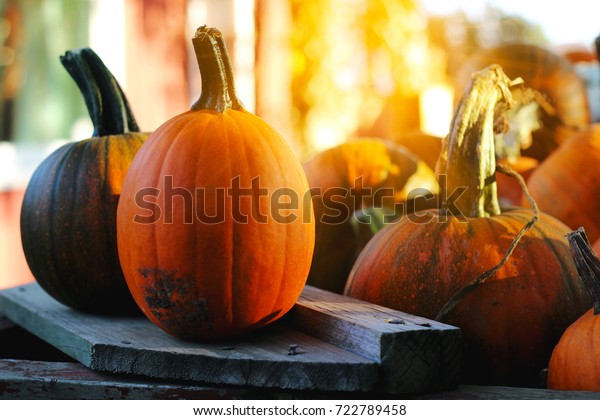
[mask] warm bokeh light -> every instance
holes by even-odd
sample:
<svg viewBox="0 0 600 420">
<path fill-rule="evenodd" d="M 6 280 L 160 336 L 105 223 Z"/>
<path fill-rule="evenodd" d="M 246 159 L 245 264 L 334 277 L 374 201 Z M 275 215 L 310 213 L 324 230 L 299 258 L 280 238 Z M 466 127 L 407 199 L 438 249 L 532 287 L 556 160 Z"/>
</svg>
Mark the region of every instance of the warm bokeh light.
<svg viewBox="0 0 600 420">
<path fill-rule="evenodd" d="M 292 16 L 294 25 L 291 29 L 292 50 L 290 54 L 293 74 L 292 90 L 295 125 L 309 153 L 336 145 L 357 133 L 387 137 L 396 135 L 395 130 L 418 128 L 418 121 L 413 123 L 409 114 L 414 112 L 418 120 L 418 113 L 410 108 L 421 90 L 434 81 L 443 79 L 445 70 L 438 51 L 430 45 L 426 31 L 427 23 L 417 1 L 377 0 L 366 2 L 351 0 L 325 0 L 318 2 L 292 0 Z"/>
<path fill-rule="evenodd" d="M 419 106 L 419 113 L 421 121 L 421 129 L 424 133 L 440 137 L 444 137 L 448 132 L 452 116 L 454 97 L 454 91 L 452 87 L 446 84 L 436 84 L 427 87 L 421 92 Z"/>
<path fill-rule="evenodd" d="M 234 58 L 234 69 L 236 76 L 236 88 L 239 97 L 249 111 L 254 112 L 255 108 L 255 36 L 255 26 L 253 17 L 255 4 L 254 0 L 234 0 L 233 9 L 233 25 L 235 37 L 232 54 Z"/>
</svg>

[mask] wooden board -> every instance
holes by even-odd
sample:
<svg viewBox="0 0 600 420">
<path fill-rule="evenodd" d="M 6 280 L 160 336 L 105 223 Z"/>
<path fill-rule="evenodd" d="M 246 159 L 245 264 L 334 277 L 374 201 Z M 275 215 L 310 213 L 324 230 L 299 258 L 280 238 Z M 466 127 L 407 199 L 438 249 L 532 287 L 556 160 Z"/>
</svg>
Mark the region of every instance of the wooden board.
<svg viewBox="0 0 600 420">
<path fill-rule="evenodd" d="M 80 400 L 129 399 L 137 400 L 156 399 L 164 400 L 179 399 L 259 399 L 265 397 L 263 388 L 206 385 L 178 382 L 163 382 L 146 378 L 120 376 L 91 370 L 78 363 L 0 359 L 0 399 L 28 399 L 76 399 Z M 306 396 L 305 392 L 297 391 L 269 389 L 267 396 L 271 398 L 291 399 L 295 396 Z"/>
<path fill-rule="evenodd" d="M 143 317 L 118 317 L 96 316 L 75 311 L 55 301 L 36 284 L 0 291 L 0 309 L 11 320 L 92 369 L 114 373 L 140 375 L 169 380 L 185 380 L 211 384 L 348 392 L 382 390 L 388 392 L 422 392 L 458 386 L 458 329 L 308 287 L 288 318 L 262 330 L 248 338 L 234 343 L 204 344 L 185 342 L 166 334 Z M 297 355 L 288 355 L 290 344 L 298 345 Z M 447 369 L 441 366 L 447 364 L 455 364 Z"/>
<path fill-rule="evenodd" d="M 80 399 L 136 399 L 188 399 L 192 400 L 209 399 L 328 399 L 332 400 L 349 399 L 364 399 L 363 394 L 349 393 L 336 393 L 240 387 L 199 385 L 191 383 L 157 381 L 144 378 L 126 377 L 94 371 L 87 368 L 78 363 L 17 360 L 0 359 L 0 399 Z M 520 388 L 493 386 L 460 385 L 457 389 L 437 393 L 403 396 L 405 400 L 412 398 L 442 400 L 447 399 L 470 400 L 501 399 L 519 400 L 524 399 L 547 400 L 551 399 L 572 400 L 594 399 L 600 401 L 600 393 L 580 391 L 557 391 L 542 389 Z M 378 395 L 368 394 L 369 398 L 377 398 Z"/>
<path fill-rule="evenodd" d="M 460 374 L 460 330 L 455 327 L 355 299 L 307 286 L 304 290 L 298 302 L 288 315 L 291 325 L 315 337 L 378 362 L 380 375 L 379 390 L 390 393 L 407 393 L 450 389 L 457 386 Z"/>
<path fill-rule="evenodd" d="M 0 313 L 0 331 L 2 331 L 10 328 L 14 326 L 14 322 L 13 324 L 1 311 Z"/>
</svg>

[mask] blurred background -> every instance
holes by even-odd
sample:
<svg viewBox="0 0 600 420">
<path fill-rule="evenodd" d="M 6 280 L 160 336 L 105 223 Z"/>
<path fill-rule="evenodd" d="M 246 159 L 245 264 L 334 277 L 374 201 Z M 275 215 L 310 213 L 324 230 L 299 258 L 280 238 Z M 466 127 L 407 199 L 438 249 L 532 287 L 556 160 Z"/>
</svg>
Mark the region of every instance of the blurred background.
<svg viewBox="0 0 600 420">
<path fill-rule="evenodd" d="M 571 0 L 568 5 L 558 2 L 491 1 L 427 0 L 0 0 L 0 289 L 32 280 L 22 253 L 19 232 L 19 213 L 24 190 L 32 171 L 47 154 L 65 142 L 88 138 L 93 131 L 82 97 L 58 59 L 66 50 L 88 46 L 94 49 L 123 86 L 142 130 L 152 131 L 169 118 L 188 109 L 201 93 L 200 79 L 190 42 L 196 28 L 205 24 L 219 28 L 224 34 L 235 67 L 238 95 L 247 108 L 276 128 L 287 139 L 302 161 L 317 151 L 339 144 L 352 136 L 392 137 L 415 130 L 442 137 L 448 129 L 454 103 L 461 93 L 455 87 L 463 65 L 478 51 L 509 43 L 521 42 L 542 46 L 569 60 L 588 88 L 590 113 L 594 121 L 600 120 L 599 70 L 593 45 L 600 28 L 590 2 Z"/>
</svg>

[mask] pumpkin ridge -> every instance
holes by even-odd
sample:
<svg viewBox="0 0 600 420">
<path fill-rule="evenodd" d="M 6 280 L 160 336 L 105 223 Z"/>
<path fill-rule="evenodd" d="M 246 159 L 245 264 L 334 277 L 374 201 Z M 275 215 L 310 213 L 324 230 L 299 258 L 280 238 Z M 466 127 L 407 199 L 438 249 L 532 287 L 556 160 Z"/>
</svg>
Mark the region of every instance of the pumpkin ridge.
<svg viewBox="0 0 600 420">
<path fill-rule="evenodd" d="M 274 154 L 274 144 L 275 142 L 273 132 L 268 130 L 261 124 L 262 120 L 255 117 L 246 112 L 243 112 L 239 114 L 245 121 L 247 125 L 251 127 L 262 137 L 269 140 L 265 147 L 272 157 L 271 161 L 275 163 L 279 169 L 280 174 L 286 173 L 287 169 L 282 167 L 280 162 Z M 281 301 L 282 293 L 284 291 L 283 282 L 277 282 L 278 287 L 277 296 L 273 301 L 272 306 L 268 313 L 273 313 Z M 292 244 L 288 243 L 289 231 L 290 225 L 286 223 L 285 234 L 282 243 L 288 251 Z M 288 264 L 287 256 L 288 252 L 285 251 L 280 273 L 282 277 L 286 270 Z M 275 132 L 278 136 L 277 139 L 277 143 L 281 143 L 279 134 Z M 239 121 L 236 121 L 237 128 L 241 128 Z M 262 255 L 267 254 L 263 248 Z M 272 217 L 271 213 L 268 217 Z"/>
<path fill-rule="evenodd" d="M 82 142 L 83 143 L 76 144 L 69 150 L 68 159 L 71 162 L 66 163 L 66 159 L 61 162 L 61 172 L 57 174 L 57 179 L 61 179 L 67 183 L 71 177 L 79 177 L 81 168 L 90 143 L 89 139 Z M 75 213 L 76 209 L 89 208 L 90 195 L 81 189 L 82 183 L 76 183 L 73 193 L 76 198 L 76 203 L 62 201 L 62 205 L 68 205 L 68 213 Z M 73 249 L 73 245 L 77 243 L 76 230 L 76 226 L 72 225 L 68 235 L 68 241 L 70 245 L 61 251 L 69 254 L 80 251 Z M 52 193 L 52 197 L 61 196 L 60 191 L 56 190 Z M 59 220 L 53 217 L 52 226 L 56 228 L 56 224 Z M 62 183 L 55 183 L 53 187 L 64 187 Z M 53 250 L 54 255 L 60 255 L 61 250 Z M 85 275 L 81 277 L 77 271 L 77 278 L 85 278 Z M 70 168 L 67 163 L 76 163 Z M 63 177 L 63 172 L 71 176 Z M 54 241 L 53 246 L 59 245 Z M 69 276 L 69 280 L 72 280 L 72 276 Z M 59 272 L 61 278 L 63 274 Z M 71 224 L 73 219 L 69 220 Z M 68 259 L 73 261 L 73 258 Z M 74 286 L 72 283 L 70 286 Z"/>
<path fill-rule="evenodd" d="M 178 132 L 174 137 L 170 139 L 166 153 L 160 161 L 159 168 L 159 173 L 164 174 L 165 170 L 164 170 L 166 163 L 170 160 L 169 157 L 176 149 L 175 144 L 183 138 L 182 134 L 185 130 L 193 121 L 192 118 L 185 122 L 185 118 L 178 118 L 173 121 L 173 123 L 181 123 L 180 119 L 184 121 Z M 155 224 L 151 230 L 154 240 L 154 246 L 152 247 L 154 251 L 154 259 L 155 267 L 159 269 L 166 266 L 161 263 L 161 259 L 159 249 L 161 249 L 158 236 L 156 232 L 156 226 Z M 171 296 L 172 292 L 167 289 L 168 283 L 163 281 L 159 282 L 154 281 L 153 287 L 156 287 L 156 283 L 160 283 L 159 287 L 161 288 L 160 292 L 161 296 Z M 162 180 L 158 179 L 158 186 L 162 182 L 164 187 L 164 175 Z M 173 273 L 174 277 L 177 273 Z M 143 295 L 146 295 L 145 290 Z M 143 267 L 139 267 L 141 270 Z M 175 180 L 173 180 L 174 184 Z"/>
<path fill-rule="evenodd" d="M 58 259 L 59 246 L 56 242 L 51 240 L 51 238 L 55 237 L 58 229 L 55 225 L 56 220 L 52 217 L 48 226 L 48 235 L 47 235 L 50 251 L 48 257 L 54 269 L 53 272 L 56 273 L 58 278 L 66 278 L 62 272 Z M 63 171 L 65 171 L 65 164 L 75 149 L 64 144 L 60 149 L 54 152 L 58 154 L 59 150 L 63 150 L 63 154 L 57 163 L 54 173 L 53 179 L 60 179 Z M 50 194 L 50 200 L 47 208 L 50 214 L 54 212 L 57 205 L 57 198 L 60 192 L 60 185 L 57 181 L 52 184 L 52 191 Z M 66 302 L 71 302 L 71 297 L 65 294 L 62 288 L 56 291 Z M 43 171 L 44 167 L 40 166 L 40 171 Z M 36 171 L 40 177 L 41 176 L 41 172 Z"/>
<path fill-rule="evenodd" d="M 197 284 L 193 291 L 197 298 L 201 299 L 206 291 L 201 291 L 202 284 L 198 284 L 199 282 L 206 283 L 206 276 L 201 272 L 206 268 L 197 263 L 193 271 L 193 275 L 196 280 Z M 213 118 L 203 124 L 196 124 L 200 128 L 196 128 L 196 137 L 199 139 L 204 139 L 207 132 L 211 132 L 210 127 L 216 124 L 219 120 Z M 195 152 L 197 165 L 195 167 L 201 167 L 204 156 L 203 152 L 206 146 L 207 141 L 197 141 L 197 149 Z M 195 234 L 193 236 L 193 246 L 196 255 L 201 255 L 202 251 L 201 246 L 203 242 L 199 240 L 199 235 Z M 196 169 L 194 176 L 194 186 L 201 186 L 205 188 L 203 179 L 199 178 L 200 171 Z M 193 220 L 194 224 L 202 222 L 197 217 L 195 212 Z M 197 202 L 194 210 L 197 211 L 197 206 L 201 205 L 204 212 L 205 212 L 204 202 L 201 204 Z M 223 212 L 226 212 L 226 202 L 223 202 L 224 208 Z M 209 302 L 207 300 L 208 311 L 210 312 Z M 219 205 L 217 202 L 216 204 L 217 214 Z M 198 196 L 194 195 L 193 199 L 195 200 Z M 206 197 L 204 199 L 206 202 Z"/>
<path fill-rule="evenodd" d="M 545 232 L 538 226 L 534 226 L 534 230 L 537 232 L 539 237 L 543 238 L 547 248 L 551 250 L 555 260 L 557 261 L 561 269 L 561 277 L 563 286 L 568 293 L 566 299 L 571 300 L 577 300 L 581 297 L 586 297 L 585 293 L 577 293 L 578 283 L 572 282 L 566 274 L 569 272 L 569 268 L 563 259 L 559 258 L 559 253 L 555 244 L 555 240 L 547 236 Z M 586 301 L 576 302 L 576 307 L 586 306 Z M 554 221 L 556 219 L 550 219 Z"/>
<path fill-rule="evenodd" d="M 236 227 L 237 223 L 235 220 L 229 220 L 226 224 L 228 231 L 226 237 L 230 240 L 231 255 L 228 259 L 230 266 L 228 270 L 228 279 L 222 282 L 222 288 L 228 295 L 224 298 L 227 302 L 226 308 L 228 312 L 227 316 L 231 319 L 231 322 L 234 326 L 238 320 L 234 303 L 234 296 L 236 296 L 234 279 L 238 278 L 236 274 L 235 256 L 238 245 L 236 239 L 237 235 L 237 231 Z M 232 145 L 231 137 L 228 129 L 223 125 L 222 143 L 228 146 L 226 155 L 229 156 Z M 230 178 L 236 168 L 232 168 L 232 163 L 230 159 L 226 159 L 228 164 L 227 171 Z M 223 113 L 224 118 L 228 118 L 231 123 L 236 123 L 235 119 L 228 113 Z M 230 206 L 229 211 L 233 213 L 233 207 Z M 238 177 L 241 181 L 241 172 Z M 233 179 L 228 180 L 231 183 Z M 242 165 L 240 165 L 240 170 Z"/>
</svg>

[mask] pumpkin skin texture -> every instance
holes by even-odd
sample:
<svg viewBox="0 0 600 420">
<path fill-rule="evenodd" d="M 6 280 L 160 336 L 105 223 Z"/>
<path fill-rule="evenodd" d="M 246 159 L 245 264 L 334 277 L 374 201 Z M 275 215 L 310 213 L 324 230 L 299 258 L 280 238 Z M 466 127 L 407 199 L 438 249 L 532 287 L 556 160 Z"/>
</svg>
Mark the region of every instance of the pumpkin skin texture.
<svg viewBox="0 0 600 420">
<path fill-rule="evenodd" d="M 586 127 L 591 121 L 585 84 L 575 71 L 572 64 L 566 59 L 542 47 L 526 44 L 505 44 L 491 49 L 482 51 L 471 59 L 461 70 L 457 79 L 457 91 L 462 92 L 467 84 L 472 72 L 492 64 L 500 65 L 509 78 L 522 77 L 529 87 L 543 93 L 554 110 L 553 115 L 544 109 L 540 110 L 542 127 L 532 133 L 532 145 L 522 150 L 523 155 L 542 161 L 573 133 Z"/>
<path fill-rule="evenodd" d="M 473 383 L 533 386 L 538 385 L 538 374 L 546 365 L 552 350 L 565 328 L 584 311 L 589 302 L 582 287 L 576 282 L 577 274 L 563 237 L 570 230 L 552 217 L 542 215 L 538 223 L 524 236 L 508 261 L 497 273 L 464 299 L 442 322 L 461 327 L 463 341 L 461 369 L 464 381 Z M 358 258 L 345 290 L 346 295 L 403 311 L 433 319 L 452 296 L 484 271 L 498 263 L 516 234 L 531 217 L 530 210 L 512 209 L 490 218 L 477 218 L 464 221 L 456 217 L 448 217 L 444 224 L 437 210 L 432 212 L 433 222 L 426 216 L 416 220 L 403 220 L 385 227 L 372 238 Z"/>
<path fill-rule="evenodd" d="M 548 388 L 560 390 L 577 390 L 600 391 L 600 369 L 598 369 L 598 355 L 596 349 L 600 348 L 600 317 L 594 314 L 594 310 L 590 309 L 576 321 L 567 328 L 553 352 L 548 369 Z"/>
<path fill-rule="evenodd" d="M 598 240 L 597 240 L 593 243 L 592 247 L 595 254 L 598 255 L 600 254 L 600 239 Z"/>
<path fill-rule="evenodd" d="M 193 40 L 203 79 L 201 99 L 189 111 L 174 117 L 159 127 L 140 150 L 127 175 L 118 209 L 118 249 L 126 280 L 136 302 L 150 320 L 169 334 L 188 340 L 213 341 L 239 336 L 278 319 L 294 305 L 306 282 L 314 245 L 314 223 L 307 181 L 299 161 L 282 137 L 261 119 L 243 109 L 234 92 L 231 66 L 221 34 L 214 28 L 200 27 Z M 137 193 L 142 189 L 160 191 L 158 217 L 153 221 L 138 223 L 136 217 L 147 214 L 140 211 Z M 297 211 L 286 212 L 278 219 L 269 203 L 274 192 L 282 189 L 296 198 Z M 237 198 L 231 193 L 233 184 L 252 192 L 253 179 L 260 183 L 250 195 Z M 169 181 L 177 194 L 191 193 L 188 200 L 176 195 L 172 200 L 166 198 Z M 287 212 L 296 219 L 284 221 Z"/>
<path fill-rule="evenodd" d="M 461 368 L 463 383 L 470 383 L 525 386 L 538 386 L 540 369 L 546 366 L 554 345 L 566 327 L 587 309 L 589 299 L 578 277 L 564 237 L 569 229 L 556 219 L 542 213 L 536 221 L 532 210 L 518 208 L 500 211 L 494 177 L 496 169 L 494 139 L 494 114 L 497 107 L 512 103 L 509 88 L 513 84 L 498 66 L 491 66 L 475 74 L 454 116 L 450 134 L 445 140 L 437 167 L 438 175 L 446 174 L 446 181 L 440 185 L 443 206 L 438 210 L 431 210 L 411 220 L 401 220 L 385 227 L 374 236 L 360 255 L 349 277 L 345 290 L 347 295 L 417 315 L 435 319 L 461 328 L 463 346 Z M 466 189 L 454 200 L 444 200 L 462 187 Z M 526 225 L 530 227 L 516 243 L 515 239 Z M 516 246 L 503 264 L 507 251 L 515 242 Z"/>
<path fill-rule="evenodd" d="M 570 232 L 567 236 L 578 272 L 593 301 L 593 308 L 589 310 L 567 328 L 554 349 L 548 367 L 547 385 L 549 389 L 600 391 L 600 368 L 598 364 L 600 341 L 600 260 L 592 248 L 583 228 L 580 227 L 577 231 Z"/>
<path fill-rule="evenodd" d="M 311 190 L 316 191 L 313 195 L 316 225 L 315 249 L 307 284 L 337 293 L 342 293 L 350 271 L 358 255 L 372 234 L 369 228 L 355 217 L 354 212 L 371 207 L 386 207 L 386 213 L 391 219 L 395 204 L 401 204 L 405 207 L 398 210 L 398 218 L 406 213 L 425 207 L 435 207 L 436 201 L 434 196 L 438 191 L 437 181 L 433 172 L 425 163 L 404 147 L 376 138 L 356 138 L 317 154 L 303 164 Z M 409 192 L 418 188 L 426 189 L 430 194 L 427 198 L 423 197 L 415 200 Z M 384 189 L 388 189 L 395 195 L 376 198 Z"/>
<path fill-rule="evenodd" d="M 82 90 L 93 121 L 95 130 L 92 138 L 62 146 L 46 158 L 35 171 L 26 189 L 21 212 L 21 231 L 24 254 L 35 279 L 46 292 L 59 301 L 75 309 L 97 313 L 139 313 L 126 285 L 118 258 L 116 234 L 116 209 L 125 175 L 133 158 L 148 135 L 139 132 L 123 93 L 112 76 L 92 50 L 85 49 L 67 52 L 61 59 Z"/>
<path fill-rule="evenodd" d="M 572 229 L 583 226 L 590 241 L 594 242 L 600 239 L 600 224 L 598 216 L 600 212 L 600 181 L 596 172 L 600 162 L 600 125 L 592 124 L 585 131 L 575 134 L 541 164 L 531 175 L 527 183 L 528 188 L 541 210 L 559 219 Z"/>
<path fill-rule="evenodd" d="M 513 178 L 501 173 L 496 173 L 496 179 L 498 190 L 498 196 L 501 206 L 505 207 L 514 206 L 520 206 L 527 200 L 523 195 L 522 189 L 518 182 Z M 515 162 L 511 162 L 506 159 L 499 160 L 499 163 L 510 166 L 513 170 L 514 169 L 526 182 L 539 164 L 537 160 L 529 157 L 521 156 Z"/>
</svg>

